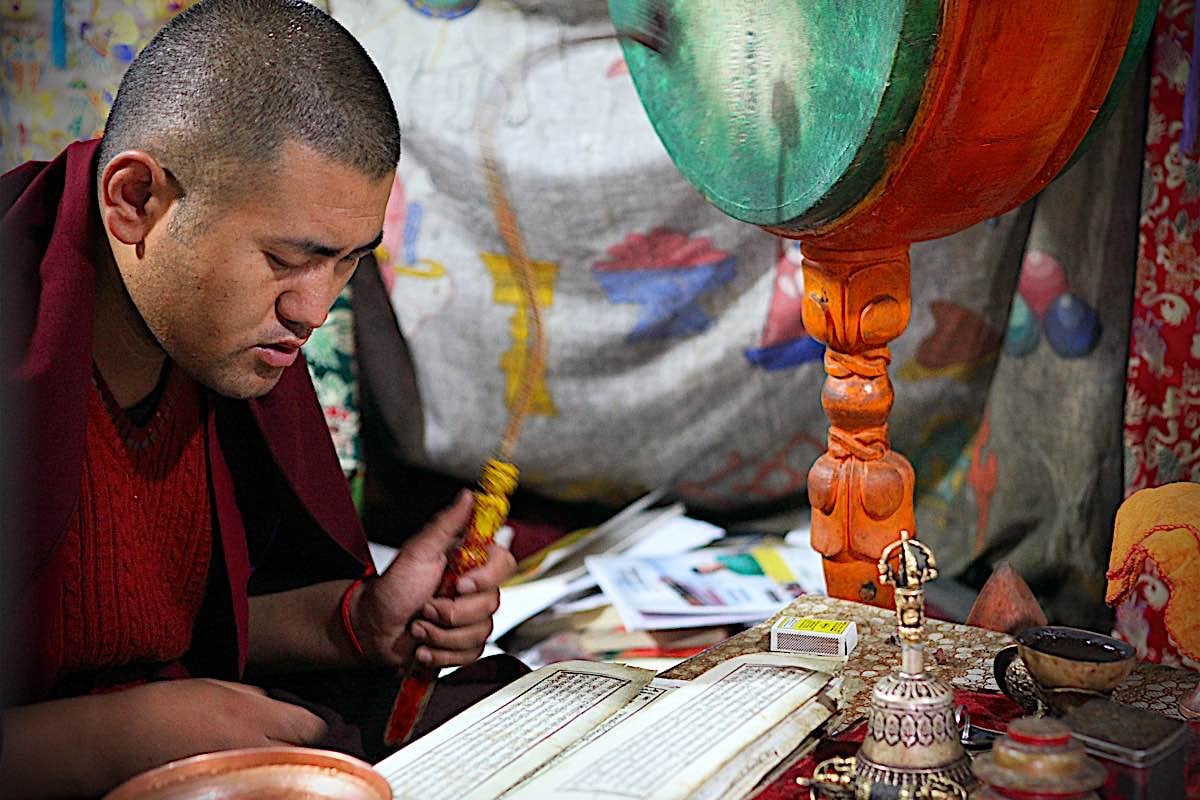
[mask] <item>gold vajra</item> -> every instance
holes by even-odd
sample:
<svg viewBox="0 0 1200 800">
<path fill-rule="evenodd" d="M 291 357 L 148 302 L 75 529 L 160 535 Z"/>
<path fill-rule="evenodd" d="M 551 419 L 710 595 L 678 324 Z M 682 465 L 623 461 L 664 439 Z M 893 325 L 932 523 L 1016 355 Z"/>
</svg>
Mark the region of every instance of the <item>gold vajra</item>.
<svg viewBox="0 0 1200 800">
<path fill-rule="evenodd" d="M 936 578 L 938 574 L 936 559 L 928 546 L 915 539 L 908 530 L 901 530 L 899 539 L 886 547 L 883 551 L 877 565 L 880 584 L 890 584 L 896 587 L 895 599 L 900 638 L 911 644 L 919 644 L 922 638 L 924 623 L 924 587 L 927 582 Z"/>
<path fill-rule="evenodd" d="M 908 530 L 901 530 L 899 539 L 886 547 L 880 557 L 877 567 L 880 582 L 893 585 L 898 589 L 921 589 L 927 582 L 936 578 L 938 574 L 936 560 L 931 550 L 923 543 L 915 539 Z M 891 566 L 890 561 L 892 554 L 898 551 L 899 555 L 895 569 Z"/>
</svg>

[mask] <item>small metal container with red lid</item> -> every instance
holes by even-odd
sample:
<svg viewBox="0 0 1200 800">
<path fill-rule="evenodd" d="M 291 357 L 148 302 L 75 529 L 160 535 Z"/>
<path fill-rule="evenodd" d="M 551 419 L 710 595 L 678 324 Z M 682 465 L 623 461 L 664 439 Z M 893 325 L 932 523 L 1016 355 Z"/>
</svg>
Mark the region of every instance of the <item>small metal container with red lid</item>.
<svg viewBox="0 0 1200 800">
<path fill-rule="evenodd" d="M 1070 728 L 1060 720 L 1048 718 L 1023 717 L 1011 723 L 1005 736 L 995 742 L 992 752 L 979 755 L 971 766 L 981 785 L 979 800 L 1100 800 L 1095 791 L 1104 785 L 1107 773 L 1104 767 L 1087 755 L 1082 744 L 1074 739 Z"/>
</svg>

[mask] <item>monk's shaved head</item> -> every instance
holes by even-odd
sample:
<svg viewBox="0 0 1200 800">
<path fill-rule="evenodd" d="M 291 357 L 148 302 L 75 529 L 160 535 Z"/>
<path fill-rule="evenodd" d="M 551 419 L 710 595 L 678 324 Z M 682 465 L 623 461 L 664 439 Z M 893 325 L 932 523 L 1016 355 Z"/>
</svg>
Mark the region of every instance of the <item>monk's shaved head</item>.
<svg viewBox="0 0 1200 800">
<path fill-rule="evenodd" d="M 360 44 L 337 21 L 301 0 L 205 0 L 176 17 L 154 37 L 125 73 L 107 122 L 97 168 L 99 176 L 112 158 L 124 150 L 144 150 L 156 158 L 176 181 L 187 206 L 195 201 L 252 188 L 255 182 L 276 167 L 282 143 L 294 140 L 375 180 L 394 170 L 400 154 L 400 132 L 394 107 L 382 77 Z"/>
</svg>

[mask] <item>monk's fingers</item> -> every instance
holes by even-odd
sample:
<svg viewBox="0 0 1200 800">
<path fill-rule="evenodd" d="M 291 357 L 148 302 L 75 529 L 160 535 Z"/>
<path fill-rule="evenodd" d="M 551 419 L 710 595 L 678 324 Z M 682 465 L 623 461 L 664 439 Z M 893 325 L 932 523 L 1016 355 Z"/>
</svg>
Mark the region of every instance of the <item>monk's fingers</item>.
<svg viewBox="0 0 1200 800">
<path fill-rule="evenodd" d="M 418 622 L 413 624 L 413 634 L 419 643 L 415 655 L 420 662 L 437 666 L 468 663 L 478 658 L 492 630 L 491 619 L 469 626 L 451 629 L 440 628 L 427 622 Z"/>
<path fill-rule="evenodd" d="M 495 588 L 454 598 L 435 598 L 425 604 L 422 613 L 423 618 L 444 628 L 457 628 L 474 625 L 484 621 L 489 621 L 499 607 L 500 597 L 499 590 Z"/>
<path fill-rule="evenodd" d="M 393 564 L 403 564 L 407 562 L 444 561 L 446 552 L 458 539 L 463 533 L 471 515 L 472 503 L 472 493 L 464 489 L 451 505 L 442 510 L 414 536 L 405 543 Z"/>
<path fill-rule="evenodd" d="M 466 573 L 458 580 L 457 589 L 460 594 L 470 594 L 481 590 L 497 587 L 514 574 L 516 569 L 516 563 L 515 559 L 509 550 L 493 542 L 489 547 L 489 554 L 488 561 L 484 565 Z"/>
<path fill-rule="evenodd" d="M 423 646 L 418 648 L 415 654 L 419 662 L 424 665 L 438 668 L 445 667 L 466 665 L 478 660 L 484 649 L 482 645 L 467 651 L 432 650 Z"/>
</svg>

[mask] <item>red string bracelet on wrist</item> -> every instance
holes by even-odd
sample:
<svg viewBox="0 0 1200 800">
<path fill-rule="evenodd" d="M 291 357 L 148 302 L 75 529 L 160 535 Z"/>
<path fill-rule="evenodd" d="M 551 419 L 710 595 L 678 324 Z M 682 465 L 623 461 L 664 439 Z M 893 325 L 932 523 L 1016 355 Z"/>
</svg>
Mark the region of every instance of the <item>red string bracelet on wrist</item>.
<svg viewBox="0 0 1200 800">
<path fill-rule="evenodd" d="M 342 594 L 340 605 L 340 614 L 343 627 L 354 650 L 359 657 L 366 658 L 366 653 L 353 628 L 350 610 L 351 602 L 354 591 L 364 582 L 364 578 L 358 578 L 349 584 Z"/>
</svg>

